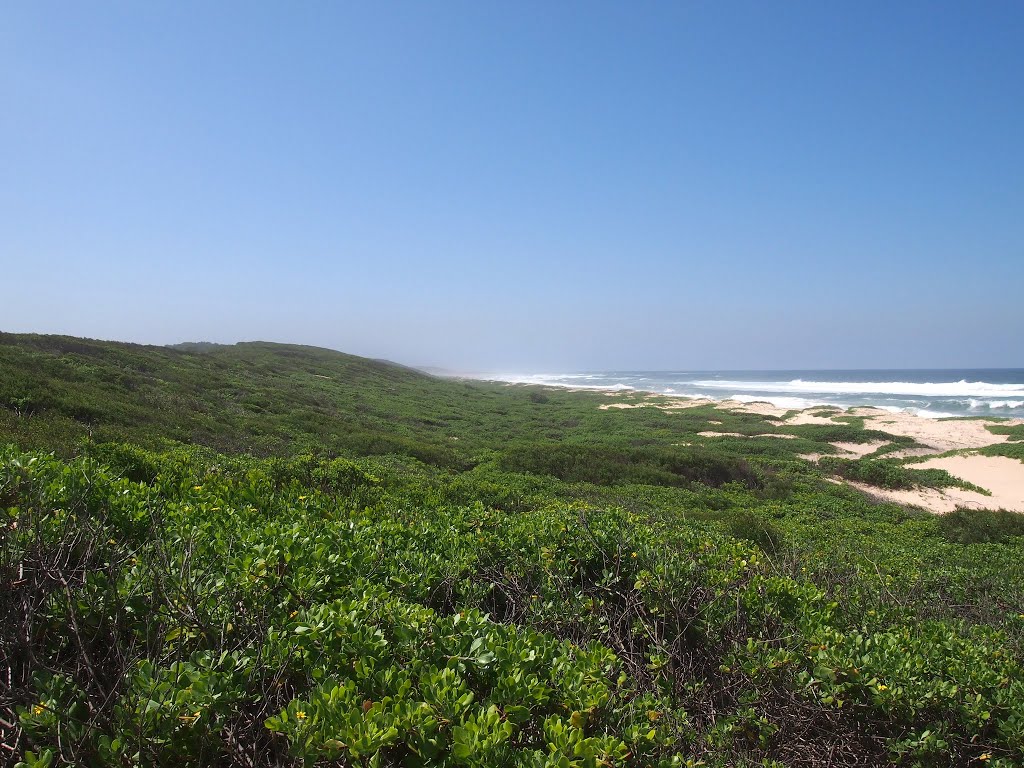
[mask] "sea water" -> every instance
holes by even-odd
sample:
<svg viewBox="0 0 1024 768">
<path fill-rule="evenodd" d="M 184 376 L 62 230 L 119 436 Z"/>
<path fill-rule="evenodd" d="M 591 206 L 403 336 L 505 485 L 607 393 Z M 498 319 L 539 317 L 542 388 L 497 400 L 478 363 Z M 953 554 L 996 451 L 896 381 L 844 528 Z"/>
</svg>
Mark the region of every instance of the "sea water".
<svg viewBox="0 0 1024 768">
<path fill-rule="evenodd" d="M 971 416 L 1024 418 L 1024 369 L 961 369 L 957 370 L 801 370 L 779 371 L 626 371 L 538 374 L 499 374 L 485 377 L 503 381 L 600 390 L 638 390 L 678 396 L 747 402 L 767 402 L 780 407 L 799 409 L 820 405 L 841 407 L 872 406 L 896 412 L 909 412 L 934 418 Z"/>
</svg>

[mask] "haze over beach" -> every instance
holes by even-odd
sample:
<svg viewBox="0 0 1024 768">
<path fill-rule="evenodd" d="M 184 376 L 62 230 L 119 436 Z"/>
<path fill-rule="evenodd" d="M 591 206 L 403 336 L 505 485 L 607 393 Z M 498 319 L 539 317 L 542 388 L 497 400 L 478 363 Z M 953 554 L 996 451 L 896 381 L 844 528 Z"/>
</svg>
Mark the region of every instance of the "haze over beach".
<svg viewBox="0 0 1024 768">
<path fill-rule="evenodd" d="M 6 184 L 0 186 L 0 253 L 9 290 L 0 304 L 0 328 L 152 343 L 257 339 L 306 343 L 373 357 L 462 370 L 516 371 L 941 369 L 1022 367 L 1024 261 L 1019 223 L 1024 206 L 1024 107 L 1019 92 L 1024 11 L 1019 3 L 769 4 L 751 2 L 663 4 L 640 11 L 626 4 L 523 3 L 501 7 L 468 3 L 306 6 L 184 3 L 145 6 L 17 3 L 4 9 L 0 33 L 0 73 L 5 105 L 0 131 Z"/>
<path fill-rule="evenodd" d="M 899 2 L 427 2 L 325 3 L 9 0 L 0 14 L 0 767 L 451 768 L 1024 768 L 1024 2 Z"/>
</svg>

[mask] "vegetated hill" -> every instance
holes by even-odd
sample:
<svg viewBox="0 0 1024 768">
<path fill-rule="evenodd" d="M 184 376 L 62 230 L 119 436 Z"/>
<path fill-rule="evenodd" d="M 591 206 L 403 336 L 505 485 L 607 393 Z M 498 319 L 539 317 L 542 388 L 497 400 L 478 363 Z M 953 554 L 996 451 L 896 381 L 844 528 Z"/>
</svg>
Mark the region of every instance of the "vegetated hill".
<svg viewBox="0 0 1024 768">
<path fill-rule="evenodd" d="M 223 345 L 193 344 L 159 347 L 61 337 L 0 334 L 0 421 L 0 432 L 15 436 L 22 444 L 65 448 L 89 433 L 97 440 L 127 439 L 153 447 L 168 439 L 204 445 L 228 452 L 264 455 L 310 451 L 368 453 L 408 453 L 438 464 L 457 460 L 439 429 L 447 418 L 459 419 L 466 408 L 487 408 L 474 385 L 440 380 L 406 367 L 313 347 L 257 342 Z"/>
<path fill-rule="evenodd" d="M 585 465 L 595 443 L 611 444 L 620 452 L 657 444 L 675 453 L 692 453 L 679 445 L 716 420 L 723 430 L 755 435 L 776 430 L 770 420 L 750 414 L 727 414 L 707 407 L 680 414 L 666 414 L 653 408 L 635 412 L 599 410 L 609 399 L 602 393 L 577 393 L 434 377 L 404 366 L 313 347 L 260 342 L 182 348 L 149 346 L 54 336 L 0 334 L 0 437 L 23 446 L 73 453 L 85 436 L 96 442 L 123 440 L 151 448 L 167 447 L 168 441 L 207 446 L 223 452 L 270 456 L 312 452 L 323 455 L 408 455 L 435 466 L 467 469 L 487 450 L 502 450 L 520 442 L 555 441 L 573 443 L 577 463 Z M 761 444 L 764 455 L 793 457 L 798 450 L 832 451 L 826 440 L 839 439 L 833 433 L 821 437 L 808 433 L 809 441 L 791 440 L 787 446 Z M 863 431 L 839 426 L 841 437 L 857 440 Z M 619 464 L 635 464 L 635 459 L 622 455 Z"/>
<path fill-rule="evenodd" d="M 260 343 L 175 349 L 56 337 L 1 335 L 0 350 L 0 759 L 32 765 L 533 766 L 735 766 L 1016 765 L 1024 759 L 1024 521 L 1014 514 L 973 510 L 942 518 L 868 500 L 798 455 L 831 451 L 830 440 L 866 442 L 883 436 L 858 422 L 790 426 L 755 414 L 696 407 L 670 413 L 655 408 L 599 409 L 600 404 L 636 404 L 638 397 L 436 379 L 395 365 L 308 347 Z M 892 484 L 951 485 L 948 474 L 914 470 L 881 455 L 836 464 L 835 470 Z"/>
</svg>

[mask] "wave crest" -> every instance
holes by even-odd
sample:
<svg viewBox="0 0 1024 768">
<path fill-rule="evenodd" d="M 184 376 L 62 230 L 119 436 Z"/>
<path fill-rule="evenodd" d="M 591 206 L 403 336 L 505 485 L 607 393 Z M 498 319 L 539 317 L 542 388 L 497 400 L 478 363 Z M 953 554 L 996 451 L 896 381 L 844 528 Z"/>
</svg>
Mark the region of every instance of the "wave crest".
<svg viewBox="0 0 1024 768">
<path fill-rule="evenodd" d="M 743 392 L 769 392 L 783 394 L 882 395 L 959 398 L 979 398 L 994 397 L 1009 398 L 1024 397 L 1024 385 L 961 381 L 957 382 L 847 382 L 807 381 L 800 379 L 794 379 L 787 382 L 777 381 L 703 380 L 691 382 L 695 386 L 704 388 L 725 389 Z"/>
</svg>

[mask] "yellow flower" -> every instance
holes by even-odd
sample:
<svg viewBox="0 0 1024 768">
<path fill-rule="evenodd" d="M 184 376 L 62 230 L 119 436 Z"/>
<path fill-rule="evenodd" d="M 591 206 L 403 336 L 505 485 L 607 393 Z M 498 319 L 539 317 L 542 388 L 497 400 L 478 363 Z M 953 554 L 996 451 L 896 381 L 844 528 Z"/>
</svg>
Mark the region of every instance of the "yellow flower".
<svg viewBox="0 0 1024 768">
<path fill-rule="evenodd" d="M 888 690 L 888 686 L 887 686 L 883 684 L 878 684 L 877 686 L 877 690 L 881 692 L 882 691 Z"/>
<path fill-rule="evenodd" d="M 197 485 L 192 489 L 197 491 L 202 489 L 202 487 L 201 485 Z"/>
<path fill-rule="evenodd" d="M 991 759 L 992 758 L 992 754 L 988 752 L 986 752 L 979 756 L 978 759 L 980 761 L 987 761 Z"/>
<path fill-rule="evenodd" d="M 33 714 L 38 716 L 45 712 L 45 708 L 41 705 L 35 705 L 33 708 Z"/>
<path fill-rule="evenodd" d="M 637 552 L 632 552 L 631 555 L 632 558 L 637 558 Z"/>
<path fill-rule="evenodd" d="M 307 716 L 305 712 L 301 711 L 297 711 L 295 714 L 296 719 L 300 720 L 304 720 Z"/>
</svg>

